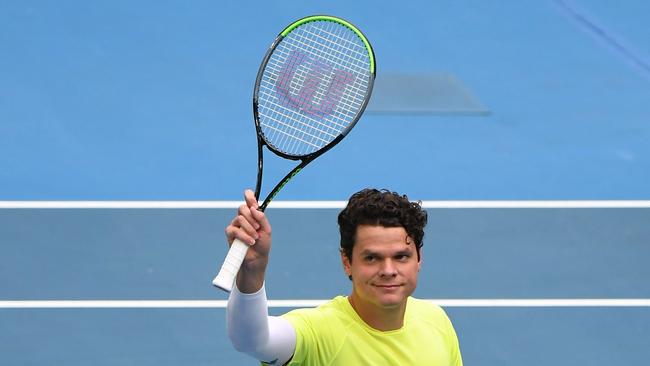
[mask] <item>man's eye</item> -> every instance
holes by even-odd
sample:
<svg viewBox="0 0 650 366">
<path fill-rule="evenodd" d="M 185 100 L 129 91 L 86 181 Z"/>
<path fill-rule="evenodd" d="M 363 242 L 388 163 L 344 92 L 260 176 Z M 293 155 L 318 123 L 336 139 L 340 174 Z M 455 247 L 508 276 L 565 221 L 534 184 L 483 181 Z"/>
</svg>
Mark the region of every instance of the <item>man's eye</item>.
<svg viewBox="0 0 650 366">
<path fill-rule="evenodd" d="M 411 257 L 409 256 L 411 255 L 404 254 L 396 256 L 396 260 L 401 261 L 406 261 Z"/>
<path fill-rule="evenodd" d="M 366 262 L 371 262 L 375 260 L 377 258 L 374 256 L 365 256 L 364 259 Z"/>
</svg>

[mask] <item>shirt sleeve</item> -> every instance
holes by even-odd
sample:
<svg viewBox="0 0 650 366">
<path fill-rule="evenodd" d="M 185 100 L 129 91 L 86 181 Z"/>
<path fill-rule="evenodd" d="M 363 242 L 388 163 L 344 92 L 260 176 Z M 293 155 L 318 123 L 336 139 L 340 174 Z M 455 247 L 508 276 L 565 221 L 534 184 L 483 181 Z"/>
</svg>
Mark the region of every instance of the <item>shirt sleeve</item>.
<svg viewBox="0 0 650 366">
<path fill-rule="evenodd" d="M 332 360 L 341 348 L 347 337 L 347 332 L 337 315 L 330 310 L 324 310 L 322 305 L 316 308 L 306 308 L 296 309 L 282 315 L 282 318 L 288 321 L 293 326 L 296 336 L 295 349 L 291 360 L 288 365 L 327 365 L 332 364 Z"/>
<path fill-rule="evenodd" d="M 235 349 L 239 351 L 250 355 L 268 365 L 282 365 L 292 358 L 296 344 L 296 333 L 290 322 L 280 317 L 268 317 L 267 299 L 264 286 L 257 292 L 250 294 L 241 293 L 235 285 L 229 297 L 226 311 L 228 335 Z"/>
</svg>

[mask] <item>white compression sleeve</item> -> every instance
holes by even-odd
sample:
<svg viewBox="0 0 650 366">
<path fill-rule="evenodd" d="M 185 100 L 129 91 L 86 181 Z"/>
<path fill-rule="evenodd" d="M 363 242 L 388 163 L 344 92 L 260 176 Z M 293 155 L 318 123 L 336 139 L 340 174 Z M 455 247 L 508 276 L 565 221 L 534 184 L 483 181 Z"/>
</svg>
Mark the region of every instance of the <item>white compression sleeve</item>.
<svg viewBox="0 0 650 366">
<path fill-rule="evenodd" d="M 257 293 L 247 294 L 242 293 L 234 286 L 230 295 L 227 306 L 227 321 L 228 335 L 235 349 L 253 356 L 257 359 L 271 364 L 282 365 L 291 359 L 295 349 L 296 341 L 296 335 L 293 326 L 284 318 L 268 316 L 267 299 L 264 285 Z"/>
</svg>

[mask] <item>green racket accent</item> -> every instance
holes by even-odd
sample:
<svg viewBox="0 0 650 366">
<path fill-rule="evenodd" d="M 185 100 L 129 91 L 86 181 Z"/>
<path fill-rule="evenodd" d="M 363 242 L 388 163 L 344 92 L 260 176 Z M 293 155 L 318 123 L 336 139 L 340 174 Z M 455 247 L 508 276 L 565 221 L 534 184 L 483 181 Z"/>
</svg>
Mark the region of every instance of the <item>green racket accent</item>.
<svg viewBox="0 0 650 366">
<path fill-rule="evenodd" d="M 298 166 L 291 172 L 290 172 L 288 176 L 284 178 L 282 182 L 277 186 L 276 186 L 266 199 L 265 199 L 263 203 L 259 208 L 260 211 L 265 211 L 266 207 L 270 203 L 283 187 L 301 171 L 303 167 L 302 166 Z"/>
<path fill-rule="evenodd" d="M 369 56 L 370 62 L 370 71 L 375 74 L 375 63 L 374 54 L 372 50 L 372 47 L 367 39 L 360 30 L 350 23 L 340 18 L 335 17 L 331 16 L 310 16 L 305 18 L 304 18 L 297 21 L 288 26 L 286 29 L 279 34 L 284 37 L 294 29 L 299 26 L 306 23 L 316 21 L 330 21 L 338 23 L 344 25 L 350 29 L 361 39 L 365 46 Z"/>
</svg>

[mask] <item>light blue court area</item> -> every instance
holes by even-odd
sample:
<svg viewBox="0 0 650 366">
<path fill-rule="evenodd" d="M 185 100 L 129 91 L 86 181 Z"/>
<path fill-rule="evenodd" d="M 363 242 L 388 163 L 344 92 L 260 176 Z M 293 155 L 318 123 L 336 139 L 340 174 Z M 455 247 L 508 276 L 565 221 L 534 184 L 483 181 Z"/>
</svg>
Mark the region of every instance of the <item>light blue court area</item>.
<svg viewBox="0 0 650 366">
<path fill-rule="evenodd" d="M 191 308 L 194 300 L 226 300 L 225 294 L 209 285 L 226 250 L 221 229 L 232 215 L 231 209 L 179 210 L 63 210 L 0 210 L 0 235 L 3 239 L 3 256 L 0 271 L 0 321 L 4 326 L 0 338 L 0 351 L 12 365 L 68 364 L 131 365 L 163 365 L 254 364 L 230 348 L 225 331 L 223 306 Z M 627 299 L 649 299 L 650 269 L 647 265 L 650 209 L 428 209 L 431 222 L 426 232 L 420 283 L 416 295 L 421 298 L 466 300 L 465 305 L 446 307 L 458 331 L 466 364 L 488 365 L 505 364 L 547 365 L 551 359 L 558 365 L 610 365 L 612 360 L 641 365 L 650 355 L 645 343 L 650 335 L 650 301 L 644 306 L 620 306 Z M 349 281 L 341 269 L 335 223 L 338 209 L 269 209 L 268 214 L 275 225 L 273 258 L 266 281 L 270 300 L 318 300 L 349 292 Z M 491 300 L 500 299 L 565 299 L 610 299 L 613 306 L 498 306 L 494 300 L 484 308 L 470 304 L 477 299 Z M 8 300 L 69 300 L 64 308 L 7 307 Z M 75 308 L 74 300 L 131 301 L 123 307 Z M 170 308 L 131 308 L 141 300 L 184 300 L 185 304 Z M 271 308 L 273 315 L 285 312 L 287 308 Z"/>
<path fill-rule="evenodd" d="M 429 209 L 429 219 L 423 251 L 424 266 L 417 296 L 430 298 L 650 298 L 650 289 L 646 284 L 650 271 L 647 261 L 650 251 L 647 240 L 650 236 L 650 209 Z M 211 299 L 226 298 L 209 284 L 226 249 L 223 229 L 231 219 L 233 209 L 111 209 L 62 210 L 44 209 L 0 209 L 0 230 L 3 252 L 0 280 L 2 300 L 114 299 L 119 300 Z M 337 209 L 269 209 L 268 214 L 274 226 L 273 260 L 270 265 L 268 287 L 270 297 L 282 299 L 321 299 L 348 292 L 349 281 L 342 273 L 338 250 Z"/>
<path fill-rule="evenodd" d="M 294 178 L 276 198 L 285 201 L 346 200 L 353 191 L 370 186 L 406 192 L 413 200 L 450 201 L 561 201 L 551 208 L 498 208 L 430 208 L 418 297 L 449 302 L 445 308 L 457 328 L 466 365 L 643 365 L 650 359 L 650 266 L 650 34 L 648 1 L 567 0 L 517 1 L 304 2 L 127 1 L 93 2 L 74 0 L 52 1 L 0 1 L 0 208 L 0 321 L 0 365 L 243 365 L 256 363 L 233 350 L 226 337 L 223 301 L 227 297 L 210 284 L 226 252 L 223 230 L 236 211 L 232 208 L 97 208 L 75 209 L 14 208 L 27 201 L 44 208 L 44 201 L 240 201 L 243 189 L 255 185 L 257 159 L 251 101 L 258 65 L 277 33 L 294 20 L 312 14 L 338 15 L 359 27 L 374 46 L 377 63 L 376 97 L 349 137 Z M 335 208 L 271 209 L 267 211 L 274 226 L 274 246 L 267 285 L 271 300 L 318 300 L 349 292 L 349 282 L 340 269 Z M 124 306 L 77 308 L 74 301 L 184 301 L 172 308 Z M 267 154 L 264 191 L 292 167 Z M 595 201 L 589 209 L 560 204 L 568 200 Z M 66 300 L 64 308 L 38 307 L 46 300 Z M 597 203 L 612 200 L 639 203 L 605 208 Z M 559 306 L 531 305 L 536 300 L 559 300 Z M 203 300 L 213 301 L 210 306 L 189 307 Z M 500 307 L 500 299 L 520 302 Z M 273 307 L 271 313 L 283 313 L 287 308 Z"/>
</svg>

